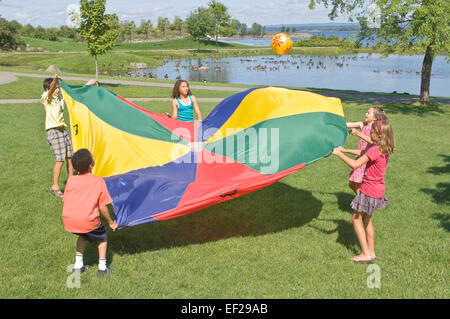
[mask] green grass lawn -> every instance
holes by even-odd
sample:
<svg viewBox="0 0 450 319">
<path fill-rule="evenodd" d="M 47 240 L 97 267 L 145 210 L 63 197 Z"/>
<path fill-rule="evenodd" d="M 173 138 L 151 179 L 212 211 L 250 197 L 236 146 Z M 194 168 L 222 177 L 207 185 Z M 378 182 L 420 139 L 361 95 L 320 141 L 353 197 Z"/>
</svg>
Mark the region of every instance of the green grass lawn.
<svg viewBox="0 0 450 319">
<path fill-rule="evenodd" d="M 390 157 L 386 179 L 387 195 L 392 204 L 374 215 L 377 261 L 381 276 L 381 288 L 367 288 L 368 266 L 353 264 L 350 260 L 360 250 L 351 222 L 349 204 L 353 196 L 347 185 L 349 168 L 335 156 L 325 158 L 264 189 L 183 217 L 121 230 L 115 233 L 108 231 L 108 263 L 117 272 L 106 278 L 96 278 L 97 251 L 95 246 L 88 245 L 84 260 L 94 268 L 81 275 L 81 288 L 68 288 L 66 282 L 69 275 L 65 268 L 74 262 L 76 236 L 65 231 L 61 219 L 62 202 L 49 194 L 54 160 L 45 140 L 43 106 L 36 104 L 0 105 L 0 230 L 2 237 L 0 244 L 0 298 L 450 298 L 448 263 L 449 262 L 450 134 L 448 130 L 450 110 L 443 106 L 421 107 L 410 104 L 382 104 L 393 124 L 398 151 Z M 362 120 L 365 112 L 372 105 L 344 103 L 344 110 L 348 121 Z M 167 112 L 167 102 L 147 102 L 138 104 L 156 112 Z M 217 103 L 201 103 L 202 113 L 206 116 Z M 34 99 L 40 83 L 29 81 L 23 87 L 30 87 Z M 357 139 L 350 136 L 345 147 L 356 147 Z M 27 98 L 25 89 L 13 98 Z M 122 95 L 140 92 L 126 88 Z M 63 171 L 62 182 L 68 177 Z"/>
<path fill-rule="evenodd" d="M 52 41 L 34 38 L 28 37 L 22 37 L 22 41 L 34 48 L 41 48 L 48 51 L 53 52 L 57 52 L 62 51 L 66 52 L 83 51 L 87 51 L 87 44 L 83 42 L 75 42 L 71 39 L 65 38 L 59 38 L 58 41 Z"/>
<path fill-rule="evenodd" d="M 134 43 L 127 43 L 125 42 L 116 44 L 113 49 L 117 51 L 143 50 L 192 49 L 198 49 L 198 42 L 189 37 L 180 39 L 164 40 L 148 42 Z M 74 42 L 70 39 L 61 38 L 56 41 L 51 41 L 27 37 L 22 37 L 24 42 L 35 48 L 39 47 L 50 52 L 56 52 L 61 51 L 68 52 L 87 51 L 87 44 L 83 42 Z M 231 43 L 218 42 L 217 47 L 215 41 L 207 40 L 200 40 L 200 50 L 213 50 L 223 48 L 249 48 L 249 46 Z M 267 45 L 270 46 L 270 41 Z"/>
</svg>

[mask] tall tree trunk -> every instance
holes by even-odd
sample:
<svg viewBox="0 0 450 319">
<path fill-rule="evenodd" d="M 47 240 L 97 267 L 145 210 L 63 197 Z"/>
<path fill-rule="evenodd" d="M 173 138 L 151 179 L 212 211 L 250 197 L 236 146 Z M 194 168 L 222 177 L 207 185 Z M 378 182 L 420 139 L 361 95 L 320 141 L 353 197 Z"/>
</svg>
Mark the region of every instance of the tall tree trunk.
<svg viewBox="0 0 450 319">
<path fill-rule="evenodd" d="M 200 49 L 200 38 L 198 41 L 198 50 L 197 50 L 199 53 Z"/>
<path fill-rule="evenodd" d="M 97 55 L 94 56 L 95 60 L 96 75 L 96 79 L 97 81 L 99 80 L 98 75 L 98 64 Z"/>
<path fill-rule="evenodd" d="M 422 65 L 421 82 L 420 97 L 420 101 L 425 102 L 429 102 L 430 100 L 430 87 L 431 73 L 433 58 L 430 47 L 427 47 L 425 55 L 423 61 Z"/>
</svg>

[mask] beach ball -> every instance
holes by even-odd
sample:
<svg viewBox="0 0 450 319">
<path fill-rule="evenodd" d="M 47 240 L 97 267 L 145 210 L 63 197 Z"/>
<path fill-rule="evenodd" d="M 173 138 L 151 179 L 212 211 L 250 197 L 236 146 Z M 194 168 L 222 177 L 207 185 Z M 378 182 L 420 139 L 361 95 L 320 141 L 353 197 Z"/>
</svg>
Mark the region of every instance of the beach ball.
<svg viewBox="0 0 450 319">
<path fill-rule="evenodd" d="M 292 41 L 289 35 L 284 33 L 278 33 L 272 38 L 272 42 L 271 46 L 273 51 L 278 54 L 281 55 L 288 53 L 292 47 Z"/>
</svg>

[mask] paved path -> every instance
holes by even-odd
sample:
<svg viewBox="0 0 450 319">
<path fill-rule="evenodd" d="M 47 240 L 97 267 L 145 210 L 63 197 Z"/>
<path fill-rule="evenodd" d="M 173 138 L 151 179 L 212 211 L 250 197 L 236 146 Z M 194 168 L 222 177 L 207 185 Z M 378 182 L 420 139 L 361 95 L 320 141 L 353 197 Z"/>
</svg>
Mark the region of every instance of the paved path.
<svg viewBox="0 0 450 319">
<path fill-rule="evenodd" d="M 17 77 L 12 73 L 6 73 L 6 71 L 3 75 L 3 72 L 0 72 L 0 85 L 16 81 L 17 79 Z"/>
<path fill-rule="evenodd" d="M 385 95 L 365 93 L 350 93 L 330 91 L 316 91 L 321 95 L 340 98 L 343 101 L 359 103 L 385 104 L 390 103 L 406 103 L 419 101 L 418 97 L 406 95 Z M 102 83 L 114 84 L 133 85 L 160 87 L 168 87 L 172 88 L 174 84 L 168 83 L 164 83 L 141 81 L 118 80 L 112 79 L 100 79 Z M 40 78 L 45 78 L 49 75 L 12 72 L 6 72 L 0 71 L 0 85 L 17 80 L 17 76 Z M 220 91 L 228 91 L 241 92 L 247 90 L 248 88 L 217 86 L 195 85 L 191 85 L 191 89 L 200 89 Z M 5 99 L 0 101 L 0 104 L 29 103 L 41 102 L 37 99 Z M 131 101 L 166 101 L 171 100 L 168 98 L 127 98 Z M 64 80 L 81 81 L 88 81 L 90 78 L 82 77 L 74 77 L 64 76 Z M 431 98 L 433 102 L 437 102 L 446 105 L 450 105 L 450 99 Z M 199 101 L 221 102 L 222 98 L 204 98 Z"/>
<path fill-rule="evenodd" d="M 41 103 L 40 99 L 0 99 L 0 104 L 22 104 L 37 103 Z M 138 102 L 157 101 L 169 101 L 169 102 L 173 99 L 169 98 L 124 98 L 129 101 L 134 102 Z M 223 99 L 221 98 L 197 98 L 198 101 L 203 102 L 215 102 L 220 103 Z"/>
<path fill-rule="evenodd" d="M 100 79 L 100 83 L 115 84 L 132 85 L 164 87 L 168 87 L 173 88 L 173 83 L 164 83 L 141 81 L 118 80 L 112 79 Z M 18 76 L 38 78 L 48 78 L 50 75 L 40 74 L 23 73 L 15 72 L 8 72 L 0 71 L 0 84 L 5 84 L 1 82 L 2 78 L 8 79 L 12 79 L 12 77 Z M 246 90 L 249 88 L 233 87 L 214 86 L 200 85 L 190 85 L 191 88 L 196 89 L 203 89 L 219 91 L 234 91 L 241 92 Z M 61 77 L 65 80 L 80 81 L 87 81 L 93 78 L 80 77 L 66 76 Z"/>
</svg>

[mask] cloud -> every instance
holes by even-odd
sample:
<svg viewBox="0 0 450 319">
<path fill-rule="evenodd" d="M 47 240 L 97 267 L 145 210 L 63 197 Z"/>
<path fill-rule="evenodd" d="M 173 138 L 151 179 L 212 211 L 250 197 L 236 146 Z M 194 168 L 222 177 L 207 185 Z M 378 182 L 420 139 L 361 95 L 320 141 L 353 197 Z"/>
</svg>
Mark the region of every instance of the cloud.
<svg viewBox="0 0 450 319">
<path fill-rule="evenodd" d="M 28 22 L 30 18 L 28 14 L 26 13 L 15 13 L 15 18 L 19 21 L 26 21 Z"/>
</svg>

